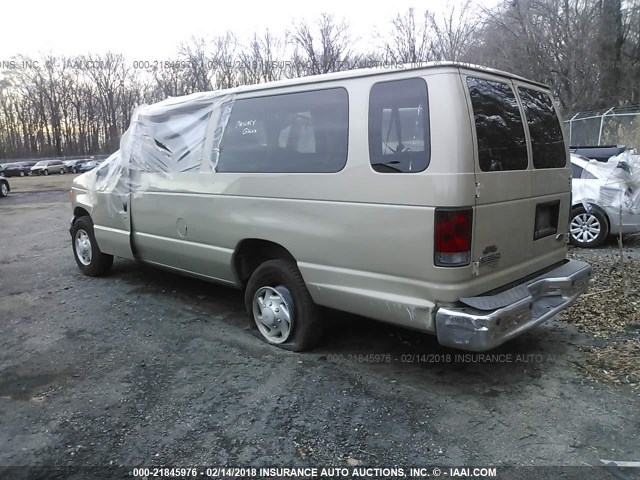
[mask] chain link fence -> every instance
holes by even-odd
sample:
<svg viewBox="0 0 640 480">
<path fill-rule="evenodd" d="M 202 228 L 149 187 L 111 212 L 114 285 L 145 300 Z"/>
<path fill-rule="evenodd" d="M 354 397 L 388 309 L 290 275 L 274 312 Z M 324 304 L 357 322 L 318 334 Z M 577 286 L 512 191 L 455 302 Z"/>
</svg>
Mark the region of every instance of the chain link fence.
<svg viewBox="0 0 640 480">
<path fill-rule="evenodd" d="M 635 104 L 622 107 L 613 107 L 606 110 L 599 110 L 578 112 L 565 122 L 571 146 L 621 145 L 640 150 L 640 104 Z"/>
</svg>

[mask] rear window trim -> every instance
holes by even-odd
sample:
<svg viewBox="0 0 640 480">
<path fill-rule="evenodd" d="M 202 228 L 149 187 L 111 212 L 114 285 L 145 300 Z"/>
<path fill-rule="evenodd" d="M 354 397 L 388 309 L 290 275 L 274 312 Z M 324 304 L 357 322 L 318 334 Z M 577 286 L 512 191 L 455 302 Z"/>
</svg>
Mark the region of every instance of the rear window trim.
<svg viewBox="0 0 640 480">
<path fill-rule="evenodd" d="M 484 75 L 480 72 L 461 72 L 461 80 L 468 107 L 469 120 L 472 131 L 473 141 L 474 159 L 475 165 L 478 169 L 477 173 L 486 174 L 512 172 L 515 173 L 532 172 L 532 161 L 529 132 L 526 123 L 526 119 L 521 101 L 517 91 L 520 84 L 510 77 L 504 77 L 492 74 Z M 510 87 L 515 98 L 523 130 L 523 134 L 525 142 L 527 162 L 525 168 L 502 170 L 483 170 L 480 164 L 480 150 L 478 142 L 478 136 L 472 99 L 468 83 L 469 78 L 473 79 L 505 84 Z"/>
<path fill-rule="evenodd" d="M 333 90 L 343 90 L 346 96 L 346 122 L 345 159 L 340 169 L 335 171 L 305 172 L 277 172 L 255 171 L 248 172 L 236 171 L 215 171 L 216 174 L 245 175 L 334 175 L 343 171 L 347 166 L 349 162 L 350 150 L 351 110 L 351 100 L 349 90 L 343 83 L 338 84 L 323 84 L 321 88 L 308 88 L 280 91 L 276 93 L 268 93 L 271 89 L 264 89 L 248 92 L 246 96 L 240 95 L 233 101 L 255 100 L 278 97 L 295 94 L 322 92 Z M 258 96 L 253 94 L 258 92 Z M 313 85 L 304 85 L 308 87 Z"/>
<path fill-rule="evenodd" d="M 513 84 L 521 111 L 526 130 L 528 147 L 528 151 L 530 152 L 530 159 L 531 163 L 530 167 L 531 171 L 542 171 L 556 169 L 567 169 L 571 163 L 569 156 L 567 154 L 567 144 L 562 120 L 558 114 L 558 112 L 552 93 L 548 88 L 544 89 L 532 84 L 514 81 Z M 534 156 L 533 143 L 531 136 L 531 131 L 524 103 L 522 100 L 520 92 L 521 89 L 525 89 L 544 94 L 550 99 L 555 116 L 559 124 L 565 149 L 565 162 L 563 166 L 545 167 L 537 167 Z"/>
<path fill-rule="evenodd" d="M 369 88 L 367 102 L 367 157 L 369 168 L 374 174 L 386 176 L 390 174 L 394 176 L 401 175 L 410 175 L 419 174 L 427 171 L 431 163 L 432 155 L 431 132 L 431 114 L 430 107 L 429 88 L 427 80 L 422 76 L 412 76 L 410 77 L 393 78 L 388 80 L 384 80 L 372 83 Z M 423 82 L 425 86 L 427 102 L 426 107 L 426 134 L 424 140 L 424 146 L 427 157 L 424 169 L 407 172 L 402 171 L 394 172 L 383 172 L 377 171 L 371 161 L 372 159 L 370 147 L 371 99 L 371 95 L 374 88 L 377 85 L 397 82 L 408 80 L 419 80 Z"/>
</svg>

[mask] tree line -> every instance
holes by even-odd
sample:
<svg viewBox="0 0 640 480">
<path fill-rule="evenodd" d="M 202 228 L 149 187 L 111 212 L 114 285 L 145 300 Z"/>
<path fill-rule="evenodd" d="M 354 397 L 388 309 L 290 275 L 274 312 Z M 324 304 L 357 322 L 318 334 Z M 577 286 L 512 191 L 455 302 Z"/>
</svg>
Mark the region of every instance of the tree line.
<svg viewBox="0 0 640 480">
<path fill-rule="evenodd" d="M 397 15 L 382 31 L 367 38 L 355 38 L 346 20 L 324 13 L 313 21 L 297 21 L 287 32 L 275 33 L 268 29 L 243 40 L 231 32 L 209 38 L 193 38 L 180 46 L 174 60 L 160 61 L 128 59 L 121 53 L 68 57 L 46 53 L 36 58 L 20 55 L 0 65 L 0 159 L 100 154 L 114 152 L 136 106 L 161 100 L 167 97 L 289 78 L 374 66 L 383 68 L 398 64 L 448 60 L 474 63 L 515 73 L 551 86 L 564 114 L 582 110 L 640 103 L 640 0 L 508 0 L 489 10 L 468 1 L 451 4 L 439 12 L 410 9 Z M 367 44 L 366 51 L 353 46 Z"/>
</svg>

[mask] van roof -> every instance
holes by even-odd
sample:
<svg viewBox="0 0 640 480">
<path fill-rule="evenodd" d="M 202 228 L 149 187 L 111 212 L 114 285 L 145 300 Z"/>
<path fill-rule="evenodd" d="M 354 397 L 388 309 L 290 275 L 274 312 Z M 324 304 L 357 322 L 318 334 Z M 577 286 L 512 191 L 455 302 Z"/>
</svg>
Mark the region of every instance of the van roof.
<svg viewBox="0 0 640 480">
<path fill-rule="evenodd" d="M 469 63 L 448 61 L 436 61 L 434 62 L 423 62 L 400 64 L 388 67 L 384 65 L 378 67 L 357 69 L 324 74 L 301 77 L 258 84 L 241 86 L 236 88 L 229 89 L 224 93 L 239 93 L 298 85 L 318 83 L 338 80 L 371 76 L 376 75 L 387 75 L 393 73 L 424 70 L 454 68 L 476 71 L 493 74 L 507 78 L 515 79 L 549 89 L 547 85 L 507 72 Z"/>
</svg>

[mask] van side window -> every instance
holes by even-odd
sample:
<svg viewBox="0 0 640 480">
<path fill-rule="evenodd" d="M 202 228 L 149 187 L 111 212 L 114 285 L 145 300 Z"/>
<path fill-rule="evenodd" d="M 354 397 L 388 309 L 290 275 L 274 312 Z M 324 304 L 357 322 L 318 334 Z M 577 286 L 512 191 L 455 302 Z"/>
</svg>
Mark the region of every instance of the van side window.
<svg viewBox="0 0 640 480">
<path fill-rule="evenodd" d="M 369 152 L 371 165 L 375 171 L 383 173 L 400 173 L 419 172 L 425 170 L 430 161 L 429 116 L 428 94 L 426 82 L 418 78 L 376 83 L 371 89 L 369 101 Z"/>
<path fill-rule="evenodd" d="M 467 84 L 470 95 L 476 130 L 478 149 L 479 165 L 482 171 L 524 170 L 528 167 L 527 149 L 524 128 L 518 104 L 513 90 L 509 84 L 490 80 L 468 77 Z"/>
<path fill-rule="evenodd" d="M 566 164 L 566 152 L 561 127 L 551 99 L 548 94 L 538 91 L 523 87 L 517 87 L 524 110 L 530 134 L 534 168 L 563 168 Z"/>
<path fill-rule="evenodd" d="M 234 105 L 220 145 L 220 155 L 217 168 L 217 172 L 331 173 L 340 171 L 346 165 L 348 140 L 348 95 L 344 88 L 329 89 L 237 100 Z"/>
</svg>

